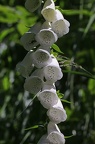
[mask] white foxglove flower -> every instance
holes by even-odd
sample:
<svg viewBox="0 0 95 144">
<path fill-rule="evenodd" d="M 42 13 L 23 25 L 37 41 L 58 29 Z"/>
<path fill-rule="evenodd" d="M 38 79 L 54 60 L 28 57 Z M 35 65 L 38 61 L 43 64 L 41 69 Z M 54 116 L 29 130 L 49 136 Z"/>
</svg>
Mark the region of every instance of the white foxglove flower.
<svg viewBox="0 0 95 144">
<path fill-rule="evenodd" d="M 56 90 L 54 84 L 48 84 L 46 81 L 46 84 L 45 82 L 41 92 L 38 94 L 38 98 L 40 102 L 44 108 L 48 109 L 56 104 L 57 104 L 58 100 L 58 95 L 57 97 Z"/>
<path fill-rule="evenodd" d="M 42 24 L 38 23 L 36 24 L 30 28 L 28 32 L 27 32 L 22 36 L 20 40 L 24 48 L 28 51 L 32 49 L 38 45 L 39 44 L 35 39 L 36 32 L 37 34 L 40 29 L 41 25 Z"/>
<path fill-rule="evenodd" d="M 60 98 L 58 102 L 58 103 L 52 107 L 47 111 L 47 114 L 50 120 L 53 122 L 57 124 L 61 122 L 64 122 L 67 118 L 66 112 L 63 107 L 61 103 Z"/>
<path fill-rule="evenodd" d="M 26 8 L 29 12 L 33 12 L 38 9 L 41 4 L 42 0 L 26 0 L 25 5 Z"/>
<path fill-rule="evenodd" d="M 54 21 L 56 16 L 55 5 L 53 0 L 47 0 L 44 5 L 42 10 L 41 13 L 45 19 L 46 20 L 50 22 L 53 22 Z"/>
<path fill-rule="evenodd" d="M 64 136 L 60 131 L 58 127 L 55 123 L 49 122 L 48 127 L 48 134 L 47 139 L 51 142 L 49 143 L 56 144 L 65 144 L 65 140 Z"/>
<path fill-rule="evenodd" d="M 61 37 L 69 32 L 69 28 L 70 24 L 66 19 L 65 20 L 62 14 L 59 10 L 56 10 L 56 20 L 50 25 L 52 26 L 52 30 L 59 36 L 57 37 Z"/>
<path fill-rule="evenodd" d="M 47 138 L 47 134 L 45 135 L 43 135 L 40 139 L 37 144 L 51 144 Z"/>
<path fill-rule="evenodd" d="M 29 76 L 32 71 L 34 67 L 34 63 L 33 65 L 32 60 L 31 58 L 32 54 L 33 51 L 31 51 L 33 50 L 29 51 L 26 55 L 23 60 L 16 65 L 16 69 L 23 77 L 27 78 Z"/>
<path fill-rule="evenodd" d="M 42 49 L 38 49 L 32 54 L 32 58 L 33 64 L 36 66 L 34 67 L 41 68 L 49 64 L 52 60 L 50 53 L 47 51 Z"/>
<path fill-rule="evenodd" d="M 50 29 L 44 29 L 40 30 L 37 34 L 35 38 L 36 40 L 36 41 L 40 43 L 40 45 L 43 45 L 50 46 L 56 42 L 58 38 L 57 34 L 55 33 Z"/>
<path fill-rule="evenodd" d="M 43 74 L 41 69 L 38 69 L 34 71 L 30 77 L 26 78 L 24 85 L 25 90 L 33 94 L 37 94 L 41 89 L 42 88 L 44 83 L 43 80 Z"/>
<path fill-rule="evenodd" d="M 49 81 L 55 82 L 63 77 L 63 74 L 60 67 L 59 66 L 57 59 L 54 57 L 52 57 L 52 62 L 48 65 L 43 68 L 44 74 L 46 80 L 51 80 Z"/>
</svg>

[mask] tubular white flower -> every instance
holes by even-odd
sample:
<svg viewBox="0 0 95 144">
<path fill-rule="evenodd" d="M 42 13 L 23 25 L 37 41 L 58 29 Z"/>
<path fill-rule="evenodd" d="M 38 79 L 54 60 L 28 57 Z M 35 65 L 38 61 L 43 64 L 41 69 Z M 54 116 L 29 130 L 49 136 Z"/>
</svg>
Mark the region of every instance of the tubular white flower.
<svg viewBox="0 0 95 144">
<path fill-rule="evenodd" d="M 23 77 L 27 78 L 30 74 L 32 71 L 34 67 L 34 63 L 33 65 L 31 57 L 33 51 L 31 51 L 33 50 L 29 51 L 26 55 L 23 60 L 16 65 L 16 69 Z"/>
<path fill-rule="evenodd" d="M 70 24 L 66 19 L 65 20 L 62 14 L 59 10 L 56 10 L 56 20 L 51 24 L 52 30 L 59 36 L 57 37 L 61 37 L 69 32 L 69 28 Z"/>
<path fill-rule="evenodd" d="M 28 32 L 27 32 L 22 36 L 20 40 L 24 48 L 28 51 L 32 49 L 38 45 L 39 43 L 35 40 L 35 36 L 38 31 L 40 30 L 41 25 L 42 24 L 38 23 L 36 24 L 30 28 Z"/>
<path fill-rule="evenodd" d="M 50 108 L 47 112 L 47 114 L 50 120 L 55 123 L 57 124 L 61 122 L 64 122 L 67 118 L 66 112 L 63 107 L 61 103 L 60 99 L 59 99 L 57 104 Z"/>
<path fill-rule="evenodd" d="M 49 64 L 52 60 L 50 53 L 47 51 L 42 49 L 38 49 L 32 54 L 32 58 L 33 64 L 36 66 L 34 67 L 41 68 Z"/>
<path fill-rule="evenodd" d="M 43 87 L 42 91 L 38 94 L 38 98 L 40 102 L 44 108 L 48 109 L 56 104 L 57 104 L 58 100 L 58 95 L 57 97 L 56 90 L 54 84 L 49 84 L 46 82 Z"/>
<path fill-rule="evenodd" d="M 43 74 L 41 69 L 38 69 L 34 71 L 31 76 L 26 79 L 24 85 L 25 90 L 28 91 L 33 94 L 37 94 L 39 92 L 43 86 L 44 82 L 43 81 Z"/>
<path fill-rule="evenodd" d="M 53 22 L 54 21 L 56 16 L 55 5 L 53 0 L 47 0 L 44 5 L 42 10 L 41 13 L 45 19 L 46 20 L 50 22 Z"/>
<path fill-rule="evenodd" d="M 25 5 L 26 8 L 29 12 L 33 12 L 38 9 L 41 4 L 42 0 L 26 0 Z"/>
<path fill-rule="evenodd" d="M 47 134 L 45 135 L 43 135 L 40 139 L 37 144 L 50 144 L 49 140 L 47 138 Z"/>
<path fill-rule="evenodd" d="M 43 68 L 44 74 L 46 80 L 51 80 L 49 81 L 55 82 L 63 77 L 63 74 L 60 67 L 59 66 L 58 62 L 54 56 L 52 59 L 52 62 L 48 65 Z"/>
<path fill-rule="evenodd" d="M 43 29 L 41 30 L 37 33 L 36 38 L 35 36 L 36 41 L 40 43 L 40 45 L 45 45 L 50 46 L 56 42 L 58 38 L 57 34 L 55 33 L 50 29 Z"/>
<path fill-rule="evenodd" d="M 49 122 L 48 127 L 48 134 L 47 139 L 51 142 L 49 143 L 56 144 L 65 144 L 65 140 L 64 136 L 60 131 L 57 125 L 51 122 Z"/>
</svg>

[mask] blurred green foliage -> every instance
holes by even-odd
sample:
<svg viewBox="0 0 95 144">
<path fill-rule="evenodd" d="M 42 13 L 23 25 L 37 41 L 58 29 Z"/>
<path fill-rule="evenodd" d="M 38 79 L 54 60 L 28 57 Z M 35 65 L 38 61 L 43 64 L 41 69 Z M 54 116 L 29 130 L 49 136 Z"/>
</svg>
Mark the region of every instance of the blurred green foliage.
<svg viewBox="0 0 95 144">
<path fill-rule="evenodd" d="M 64 16 L 71 24 L 69 33 L 58 40 L 57 43 L 52 46 L 53 47 L 52 54 L 53 52 L 58 59 L 64 74 L 64 76 L 61 81 L 59 81 L 56 83 L 58 94 L 62 101 L 67 113 L 68 117 L 67 121 L 59 124 L 60 129 L 65 136 L 69 136 L 73 134 L 74 136 L 66 139 L 66 144 L 72 144 L 76 143 L 81 144 L 95 144 L 95 0 L 78 0 L 80 1 L 72 0 L 56 0 L 56 7 L 61 10 Z M 1 0 L 0 3 L 0 144 L 36 144 L 39 139 L 46 131 L 46 127 L 48 120 L 46 114 L 46 110 L 41 106 L 39 102 L 36 98 L 32 101 L 33 96 L 24 90 L 23 86 L 24 82 L 24 78 L 23 78 L 16 72 L 15 68 L 17 63 L 23 59 L 26 54 L 26 52 L 22 46 L 19 41 L 20 37 L 28 30 L 28 28 L 40 20 L 43 21 L 43 19 L 40 13 L 41 7 L 35 13 L 30 13 L 25 9 L 24 5 L 25 1 L 20 0 Z"/>
</svg>

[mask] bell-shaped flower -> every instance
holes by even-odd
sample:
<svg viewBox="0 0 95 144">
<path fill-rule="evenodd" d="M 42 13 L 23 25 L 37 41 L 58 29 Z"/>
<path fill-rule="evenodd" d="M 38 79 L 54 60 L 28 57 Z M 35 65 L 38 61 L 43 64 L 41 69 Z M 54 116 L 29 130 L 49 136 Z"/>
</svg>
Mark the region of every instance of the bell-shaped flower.
<svg viewBox="0 0 95 144">
<path fill-rule="evenodd" d="M 36 70 L 31 74 L 32 75 L 27 78 L 26 79 L 24 85 L 24 89 L 29 92 L 33 94 L 37 94 L 42 88 L 44 83 L 43 80 L 43 73 L 41 69 L 38 69 Z"/>
<path fill-rule="evenodd" d="M 33 65 L 31 57 L 33 51 L 31 51 L 33 50 L 29 51 L 26 55 L 23 60 L 16 65 L 16 69 L 23 77 L 27 78 L 31 73 L 34 67 L 34 63 Z"/>
<path fill-rule="evenodd" d="M 29 12 L 33 12 L 38 9 L 41 4 L 42 0 L 26 0 L 25 5 L 26 8 Z"/>
<path fill-rule="evenodd" d="M 52 62 L 48 65 L 43 68 L 44 74 L 46 80 L 51 80 L 49 81 L 56 82 L 58 80 L 60 80 L 63 76 L 63 74 L 60 67 L 59 68 L 59 64 L 56 58 L 54 57 L 52 57 Z"/>
<path fill-rule="evenodd" d="M 46 134 L 44 135 L 40 138 L 40 139 L 37 144 L 51 144 L 47 138 L 47 134 Z"/>
<path fill-rule="evenodd" d="M 44 108 L 49 109 L 49 108 L 55 106 L 53 105 L 57 104 L 58 100 L 58 98 L 55 87 L 53 83 L 51 84 L 47 82 L 46 83 L 45 82 L 41 92 L 38 94 L 38 98 L 40 102 Z"/>
<path fill-rule="evenodd" d="M 62 14 L 59 10 L 56 10 L 56 20 L 51 24 L 52 30 L 59 36 L 57 37 L 61 37 L 69 32 L 69 28 L 70 24 L 66 19 L 65 20 Z"/>
<path fill-rule="evenodd" d="M 34 67 L 41 68 L 49 64 L 52 60 L 51 56 L 49 52 L 43 49 L 38 49 L 32 54 L 32 58 L 33 64 L 36 66 Z"/>
<path fill-rule="evenodd" d="M 60 131 L 58 127 L 55 123 L 51 122 L 49 122 L 48 126 L 47 130 L 48 128 L 48 134 L 47 139 L 48 139 L 50 143 L 55 144 L 65 144 L 65 140 L 64 136 Z"/>
<path fill-rule="evenodd" d="M 55 5 L 53 0 L 47 0 L 44 5 L 42 10 L 41 13 L 45 19 L 46 21 L 53 22 L 54 21 L 56 16 Z"/>
<path fill-rule="evenodd" d="M 58 37 L 56 33 L 54 32 L 52 31 L 54 30 L 48 29 L 41 29 L 37 34 L 35 38 L 38 43 L 39 41 L 40 45 L 52 46 L 51 45 L 53 44 L 57 41 Z"/>
<path fill-rule="evenodd" d="M 41 25 L 42 24 L 38 23 L 36 24 L 30 28 L 28 32 L 27 32 L 22 36 L 20 40 L 24 48 L 28 51 L 32 49 L 38 45 L 40 44 L 35 40 L 35 38 L 36 32 L 37 34 L 40 29 Z"/>
<path fill-rule="evenodd" d="M 50 108 L 47 112 L 47 114 L 50 120 L 51 121 L 57 124 L 61 122 L 64 122 L 67 118 L 66 112 L 63 107 L 61 102 L 60 99 L 59 99 L 57 104 Z"/>
</svg>

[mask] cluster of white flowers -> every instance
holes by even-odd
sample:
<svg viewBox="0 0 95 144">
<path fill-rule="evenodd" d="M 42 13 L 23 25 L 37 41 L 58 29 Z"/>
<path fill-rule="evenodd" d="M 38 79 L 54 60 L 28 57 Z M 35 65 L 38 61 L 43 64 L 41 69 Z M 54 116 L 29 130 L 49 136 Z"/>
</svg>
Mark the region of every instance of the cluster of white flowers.
<svg viewBox="0 0 95 144">
<path fill-rule="evenodd" d="M 47 109 L 47 115 L 49 118 L 50 122 L 48 123 L 47 130 L 47 134 L 41 137 L 41 138 L 38 143 L 39 144 L 64 144 L 65 140 L 64 136 L 60 131 L 57 125 L 58 123 L 63 122 L 65 121 L 67 117 L 65 109 L 64 109 L 60 99 L 57 94 L 55 84 L 56 81 L 61 79 L 63 76 L 61 69 L 57 60 L 54 55 L 51 54 L 51 46 L 57 41 L 59 37 L 61 37 L 69 32 L 69 28 L 70 24 L 63 16 L 61 12 L 57 9 L 55 9 L 55 4 L 53 0 L 46 0 L 41 11 L 41 13 L 45 20 L 45 21 L 42 25 L 40 22 L 31 27 L 28 32 L 27 32 L 22 36 L 20 40 L 24 48 L 28 51 L 26 55 L 23 60 L 16 65 L 17 71 L 19 71 L 22 76 L 25 77 L 24 89 L 32 94 L 37 95 L 38 100 L 39 100 L 43 107 Z M 34 12 L 41 4 L 43 0 L 26 0 L 25 4 L 26 10 L 27 8 L 30 12 Z"/>
</svg>

